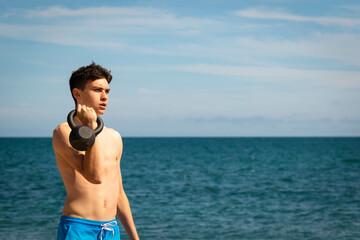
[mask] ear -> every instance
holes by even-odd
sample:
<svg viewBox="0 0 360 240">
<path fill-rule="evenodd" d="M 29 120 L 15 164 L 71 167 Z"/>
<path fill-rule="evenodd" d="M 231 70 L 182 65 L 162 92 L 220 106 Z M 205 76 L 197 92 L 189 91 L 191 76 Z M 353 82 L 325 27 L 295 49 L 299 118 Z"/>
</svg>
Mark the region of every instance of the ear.
<svg viewBox="0 0 360 240">
<path fill-rule="evenodd" d="M 78 103 L 81 98 L 80 94 L 81 90 L 77 88 L 74 88 L 72 91 L 72 93 L 74 97 L 77 101 Z"/>
</svg>

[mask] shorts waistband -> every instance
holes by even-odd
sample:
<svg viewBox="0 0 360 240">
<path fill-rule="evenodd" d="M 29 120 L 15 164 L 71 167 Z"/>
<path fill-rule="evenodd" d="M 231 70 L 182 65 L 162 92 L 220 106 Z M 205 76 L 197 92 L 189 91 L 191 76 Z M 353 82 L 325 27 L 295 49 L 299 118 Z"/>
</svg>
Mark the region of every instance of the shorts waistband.
<svg viewBox="0 0 360 240">
<path fill-rule="evenodd" d="M 61 216 L 60 221 L 61 224 L 75 223 L 84 224 L 92 226 L 100 226 L 100 227 L 106 224 L 113 223 L 113 222 L 117 223 L 116 220 L 116 218 L 112 220 L 108 221 L 98 221 L 85 219 L 81 218 L 66 216 Z"/>
</svg>

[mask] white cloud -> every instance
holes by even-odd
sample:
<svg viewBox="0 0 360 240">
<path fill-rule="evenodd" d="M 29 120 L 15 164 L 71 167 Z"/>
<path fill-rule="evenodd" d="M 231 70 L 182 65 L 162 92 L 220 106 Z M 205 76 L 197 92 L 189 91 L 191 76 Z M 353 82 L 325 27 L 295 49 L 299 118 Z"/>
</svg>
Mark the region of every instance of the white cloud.
<svg viewBox="0 0 360 240">
<path fill-rule="evenodd" d="M 305 36 L 300 40 L 282 40 L 278 41 L 247 37 L 242 37 L 244 29 L 233 32 L 230 37 L 224 37 L 215 31 L 210 39 L 201 43 L 192 40 L 180 42 L 170 41 L 166 45 L 155 46 L 131 41 L 132 37 L 141 38 L 148 36 L 154 38 L 158 32 L 163 35 L 174 35 L 186 37 L 199 36 L 217 29 L 226 28 L 228 32 L 235 26 L 231 19 L 222 18 L 222 22 L 207 18 L 200 18 L 178 17 L 174 14 L 157 8 L 123 7 L 96 7 L 73 9 L 56 6 L 45 9 L 25 10 L 15 10 L 10 13 L 4 14 L 0 28 L 0 36 L 17 39 L 73 46 L 101 47 L 125 49 L 139 53 L 162 55 L 191 56 L 233 60 L 246 59 L 249 63 L 253 61 L 258 63 L 265 60 L 260 56 L 270 56 L 276 58 L 287 56 L 296 57 L 311 57 L 335 60 L 354 66 L 360 66 L 359 57 L 360 49 L 355 47 L 360 40 L 360 34 L 328 34 L 320 33 L 313 36 Z M 243 16 L 276 19 L 274 18 L 304 21 L 315 21 L 316 19 L 258 8 L 237 11 L 238 15 Z M 11 21 L 10 15 L 25 18 L 26 23 L 18 23 L 4 22 L 8 17 Z M 355 19 L 347 19 L 352 22 L 360 21 Z"/>
<path fill-rule="evenodd" d="M 122 67 L 122 71 L 152 71 L 150 72 L 167 71 L 185 72 L 225 76 L 232 76 L 239 77 L 243 80 L 247 80 L 265 82 L 311 82 L 311 84 L 315 86 L 319 85 L 325 86 L 323 85 L 347 88 L 360 88 L 360 71 L 317 70 L 311 70 L 290 68 L 278 67 L 277 66 L 271 67 L 249 67 L 228 65 L 208 64 L 191 64 L 189 65 L 161 65 L 141 67 Z"/>
<path fill-rule="evenodd" d="M 169 91 L 165 90 L 159 90 L 144 88 L 139 88 L 137 91 L 138 94 L 145 95 L 156 95 L 160 94 L 169 93 Z"/>
<path fill-rule="evenodd" d="M 358 14 L 360 13 L 360 5 L 343 5 L 339 7 L 347 10 L 351 13 Z"/>
<path fill-rule="evenodd" d="M 305 36 L 301 39 L 287 40 L 262 39 L 250 37 L 235 37 L 223 39 L 220 36 L 213 39 L 218 41 L 207 41 L 201 44 L 195 43 L 181 43 L 173 45 L 157 47 L 157 49 L 140 46 L 132 48 L 133 51 L 150 54 L 195 57 L 207 58 L 212 60 L 216 59 L 217 62 L 230 61 L 236 63 L 240 62 L 247 65 L 255 63 L 257 65 L 282 65 L 281 61 L 286 58 L 295 59 L 304 58 L 315 59 L 314 64 L 310 67 L 316 69 L 319 62 L 330 61 L 339 68 L 345 66 L 356 67 L 360 67 L 360 48 L 355 47 L 360 41 L 360 34 L 345 34 L 329 33 L 325 34 L 320 33 L 309 36 Z M 296 64 L 303 63 L 308 64 L 306 59 L 300 61 Z M 292 63 L 290 61 L 285 63 Z"/>
<path fill-rule="evenodd" d="M 162 13 L 158 10 L 153 8 L 149 8 L 133 7 L 134 8 L 126 7 L 105 7 L 107 6 L 99 7 L 92 7 L 77 9 L 70 9 L 59 6 L 53 6 L 46 9 L 29 10 L 25 12 L 24 16 L 28 18 L 47 18 L 70 17 L 98 17 L 123 16 L 142 16 L 159 14 Z M 16 15 L 15 11 L 13 14 Z"/>
<path fill-rule="evenodd" d="M 15 39 L 27 40 L 46 43 L 51 43 L 64 45 L 81 46 L 92 46 L 99 47 L 97 46 L 112 47 L 123 47 L 127 45 L 120 42 L 112 41 L 108 41 L 98 36 L 94 35 L 89 27 L 77 26 L 78 25 L 70 26 L 33 25 L 9 24 L 0 24 L 0 36 L 3 36 Z"/>
<path fill-rule="evenodd" d="M 239 48 L 243 49 L 254 54 L 277 57 L 310 57 L 320 59 L 336 60 L 342 63 L 349 64 L 355 66 L 360 67 L 360 49 L 356 47 L 360 40 L 360 34 L 316 34 L 315 36 L 311 36 L 306 39 L 296 40 L 262 40 L 264 41 L 250 38 L 237 38 L 234 49 Z"/>
<path fill-rule="evenodd" d="M 94 7 L 75 9 L 70 9 L 58 6 L 54 6 L 46 9 L 24 10 L 19 10 L 4 14 L 3 17 L 8 18 L 11 16 L 24 17 L 29 21 L 33 20 L 58 21 L 56 22 L 76 24 L 75 23 L 85 26 L 87 23 L 93 30 L 97 26 L 111 27 L 112 26 L 130 26 L 134 25 L 151 27 L 170 27 L 179 29 L 186 28 L 194 29 L 217 23 L 217 21 L 206 18 L 202 18 L 184 17 L 180 18 L 173 14 L 160 9 L 152 8 L 132 7 Z"/>
<path fill-rule="evenodd" d="M 237 16 L 259 19 L 282 20 L 288 21 L 303 22 L 311 22 L 323 25 L 337 25 L 350 27 L 359 26 L 360 24 L 360 19 L 356 19 L 336 17 L 331 16 L 329 17 L 317 17 L 305 16 L 293 14 L 288 13 L 282 10 L 276 9 L 254 8 L 247 8 L 249 9 L 239 10 L 235 12 Z"/>
<path fill-rule="evenodd" d="M 11 12 L 3 14 L 0 25 L 0 36 L 4 36 L 10 38 L 65 45 L 115 47 L 117 48 L 128 47 L 126 41 L 131 36 L 143 36 L 142 34 L 154 35 L 158 31 L 162 34 L 170 35 L 191 36 L 199 34 L 199 29 L 219 23 L 213 19 L 186 17 L 178 17 L 174 14 L 158 9 L 151 8 L 105 7 L 96 7 L 76 9 L 70 9 L 57 6 L 45 9 L 25 10 L 14 10 Z M 16 17 L 16 23 L 12 22 L 12 17 Z M 151 52 L 150 48 L 143 48 Z"/>
</svg>

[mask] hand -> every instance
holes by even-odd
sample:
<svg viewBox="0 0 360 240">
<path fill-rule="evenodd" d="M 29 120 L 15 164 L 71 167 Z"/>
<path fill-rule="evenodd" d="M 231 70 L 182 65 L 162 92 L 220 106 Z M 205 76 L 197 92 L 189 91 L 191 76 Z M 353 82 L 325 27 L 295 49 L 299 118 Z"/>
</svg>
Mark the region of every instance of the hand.
<svg viewBox="0 0 360 240">
<path fill-rule="evenodd" d="M 81 123 L 82 124 L 87 126 L 94 130 L 97 126 L 97 116 L 95 111 L 93 108 L 85 106 L 85 105 L 78 104 L 77 107 L 77 109 L 76 116 Z"/>
</svg>

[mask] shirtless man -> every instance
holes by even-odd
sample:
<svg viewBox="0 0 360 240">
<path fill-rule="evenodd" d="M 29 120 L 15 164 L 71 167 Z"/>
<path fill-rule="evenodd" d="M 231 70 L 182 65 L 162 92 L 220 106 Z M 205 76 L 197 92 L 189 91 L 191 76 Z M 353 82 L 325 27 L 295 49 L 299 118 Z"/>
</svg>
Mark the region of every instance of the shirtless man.
<svg viewBox="0 0 360 240">
<path fill-rule="evenodd" d="M 88 151 L 80 151 L 73 149 L 69 142 L 69 135 L 71 130 L 67 122 L 63 122 L 53 131 L 53 145 L 57 163 L 67 194 L 58 230 L 58 240 L 67 239 L 120 239 L 120 234 L 115 217 L 119 218 L 130 239 L 139 239 L 134 223 L 128 199 L 123 188 L 120 167 L 120 160 L 123 148 L 121 135 L 116 131 L 106 127 L 96 137 L 94 145 Z M 98 115 L 104 114 L 108 102 L 109 86 L 112 77 L 109 71 L 93 63 L 91 65 L 82 67 L 72 73 L 70 80 L 70 89 L 77 108 L 76 116 L 74 120 L 76 125 L 86 125 L 93 129 L 97 127 L 96 119 Z"/>
</svg>

